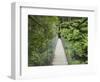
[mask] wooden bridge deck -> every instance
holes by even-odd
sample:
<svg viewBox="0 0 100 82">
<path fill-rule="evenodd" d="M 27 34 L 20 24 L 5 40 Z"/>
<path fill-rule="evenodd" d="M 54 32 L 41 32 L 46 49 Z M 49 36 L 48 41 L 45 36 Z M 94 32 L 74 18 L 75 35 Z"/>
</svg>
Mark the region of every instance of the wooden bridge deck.
<svg viewBox="0 0 100 82">
<path fill-rule="evenodd" d="M 65 52 L 64 51 L 64 50 L 61 39 L 58 39 L 55 51 L 55 55 L 52 63 L 54 65 L 64 65 L 68 64 Z"/>
</svg>

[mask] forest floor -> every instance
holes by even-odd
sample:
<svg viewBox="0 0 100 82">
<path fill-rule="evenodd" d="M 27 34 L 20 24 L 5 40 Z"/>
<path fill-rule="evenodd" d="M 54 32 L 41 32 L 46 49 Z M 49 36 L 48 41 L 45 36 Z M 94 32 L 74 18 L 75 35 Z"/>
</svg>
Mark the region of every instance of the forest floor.
<svg viewBox="0 0 100 82">
<path fill-rule="evenodd" d="M 64 53 L 64 49 L 61 39 L 58 39 L 55 51 L 55 55 L 52 63 L 54 65 L 64 65 L 68 64 L 65 52 Z"/>
</svg>

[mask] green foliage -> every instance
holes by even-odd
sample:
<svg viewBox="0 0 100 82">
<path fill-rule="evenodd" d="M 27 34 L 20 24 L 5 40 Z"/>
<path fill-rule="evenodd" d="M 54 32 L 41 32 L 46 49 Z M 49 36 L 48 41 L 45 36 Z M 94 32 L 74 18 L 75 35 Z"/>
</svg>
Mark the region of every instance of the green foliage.
<svg viewBox="0 0 100 82">
<path fill-rule="evenodd" d="M 87 53 L 88 55 L 87 51 L 88 43 L 87 44 L 88 40 L 88 32 L 87 34 L 88 30 L 87 28 L 88 24 L 88 22 L 87 24 L 88 19 L 84 17 L 82 18 L 77 19 L 77 18 L 73 20 L 68 21 L 64 21 L 62 24 L 61 29 L 61 33 L 65 49 L 69 64 L 78 64 L 87 63 Z M 66 43 L 68 44 L 65 44 Z"/>
<path fill-rule="evenodd" d="M 54 54 L 53 55 L 56 44 L 57 37 L 56 30 L 57 29 L 56 24 L 60 21 L 58 21 L 57 17 L 54 17 L 50 16 L 52 17 L 46 16 L 35 16 L 29 15 L 28 18 L 28 65 L 31 66 L 37 66 L 46 65 L 50 65 L 52 61 Z"/>
</svg>

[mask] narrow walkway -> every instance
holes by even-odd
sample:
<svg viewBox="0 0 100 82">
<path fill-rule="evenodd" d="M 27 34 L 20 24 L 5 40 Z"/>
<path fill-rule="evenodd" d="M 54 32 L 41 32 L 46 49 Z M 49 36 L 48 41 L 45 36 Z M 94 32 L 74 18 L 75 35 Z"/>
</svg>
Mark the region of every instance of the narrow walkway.
<svg viewBox="0 0 100 82">
<path fill-rule="evenodd" d="M 63 65 L 68 64 L 66 56 L 64 50 L 61 39 L 58 39 L 55 51 L 55 55 L 53 61 L 53 63 L 51 64 L 56 65 Z"/>
</svg>

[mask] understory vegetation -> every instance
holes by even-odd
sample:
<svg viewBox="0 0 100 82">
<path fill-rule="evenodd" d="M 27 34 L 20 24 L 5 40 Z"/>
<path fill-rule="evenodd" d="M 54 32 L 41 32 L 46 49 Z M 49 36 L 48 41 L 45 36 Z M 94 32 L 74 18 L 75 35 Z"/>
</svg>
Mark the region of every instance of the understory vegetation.
<svg viewBox="0 0 100 82">
<path fill-rule="evenodd" d="M 76 18 L 70 17 L 69 20 L 65 21 L 61 24 L 61 30 L 60 30 L 61 32 L 62 40 L 64 44 L 65 51 L 68 59 L 69 64 L 87 64 L 88 62 L 88 50 L 87 52 L 88 46 L 88 19 L 84 17 L 78 17 Z"/>
</svg>

